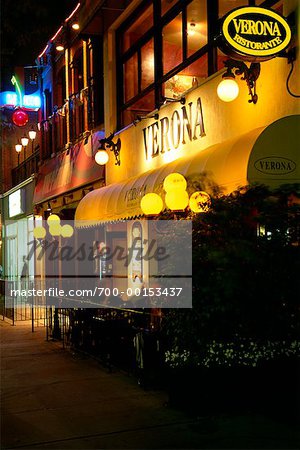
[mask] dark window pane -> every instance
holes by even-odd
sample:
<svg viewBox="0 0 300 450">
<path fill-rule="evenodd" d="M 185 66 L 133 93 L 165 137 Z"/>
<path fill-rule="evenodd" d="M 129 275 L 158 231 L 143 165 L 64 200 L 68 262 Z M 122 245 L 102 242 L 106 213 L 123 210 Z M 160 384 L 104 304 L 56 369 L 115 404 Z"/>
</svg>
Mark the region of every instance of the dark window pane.
<svg viewBox="0 0 300 450">
<path fill-rule="evenodd" d="M 168 73 L 168 72 L 181 63 L 183 58 L 182 45 L 182 13 L 177 16 L 169 23 L 163 28 L 162 37 L 163 35 L 163 70 L 164 74 Z"/>
<path fill-rule="evenodd" d="M 131 123 L 135 120 L 136 120 L 139 115 L 145 115 L 149 113 L 155 109 L 154 102 L 155 102 L 154 97 L 154 91 L 151 91 L 151 92 L 144 96 L 139 100 L 125 110 L 122 114 L 122 125 L 125 126 Z"/>
<path fill-rule="evenodd" d="M 152 4 L 144 10 L 135 21 L 125 32 L 123 36 L 121 36 L 122 41 L 123 45 L 122 46 L 123 52 L 127 51 L 132 45 L 150 29 L 153 25 L 153 6 Z"/>
<path fill-rule="evenodd" d="M 175 5 L 178 1 L 179 0 L 161 0 L 161 14 L 163 15 Z"/>
<path fill-rule="evenodd" d="M 243 6 L 248 6 L 249 3 L 248 0 L 219 0 L 219 15 L 220 19 L 222 17 L 230 11 L 236 8 Z"/>
<path fill-rule="evenodd" d="M 207 13 L 206 0 L 194 0 L 188 5 L 187 10 L 187 39 L 188 53 L 188 57 L 194 53 L 199 49 L 207 44 Z"/>
<path fill-rule="evenodd" d="M 138 60 L 137 53 L 136 53 L 123 65 L 124 77 L 124 101 L 126 102 L 135 96 L 138 92 Z"/>
<path fill-rule="evenodd" d="M 142 69 L 141 78 L 141 88 L 142 90 L 154 82 L 154 41 L 152 38 L 149 42 L 142 47 L 141 52 Z"/>
</svg>

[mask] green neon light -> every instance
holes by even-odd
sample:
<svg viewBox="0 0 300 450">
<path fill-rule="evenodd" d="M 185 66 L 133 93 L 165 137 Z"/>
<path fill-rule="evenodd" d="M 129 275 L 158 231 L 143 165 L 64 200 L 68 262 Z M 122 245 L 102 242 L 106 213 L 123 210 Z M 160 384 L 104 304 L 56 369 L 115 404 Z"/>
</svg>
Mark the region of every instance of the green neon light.
<svg viewBox="0 0 300 450">
<path fill-rule="evenodd" d="M 23 98 L 20 86 L 18 81 L 14 75 L 13 75 L 11 79 L 12 84 L 15 86 L 16 91 L 19 96 L 19 104 L 21 108 L 23 105 Z"/>
</svg>

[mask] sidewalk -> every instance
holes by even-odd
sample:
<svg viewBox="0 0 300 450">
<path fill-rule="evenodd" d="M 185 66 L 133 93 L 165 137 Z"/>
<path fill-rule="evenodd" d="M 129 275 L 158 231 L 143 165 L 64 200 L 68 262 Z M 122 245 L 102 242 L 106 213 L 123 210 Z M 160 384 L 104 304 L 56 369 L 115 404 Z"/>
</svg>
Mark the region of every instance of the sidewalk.
<svg viewBox="0 0 300 450">
<path fill-rule="evenodd" d="M 58 344 L 45 341 L 45 328 L 38 328 L 31 334 L 31 324 L 18 324 L 14 327 L 5 322 L 1 322 L 1 352 L 2 424 L 1 428 L 2 442 L 1 448 L 8 449 L 24 448 L 30 449 L 160 449 L 183 448 L 297 448 L 293 434 L 288 426 L 273 423 L 260 417 L 220 418 L 201 418 L 197 420 L 187 417 L 184 413 L 168 408 L 165 404 L 167 400 L 165 393 L 154 391 L 145 391 L 138 386 L 134 378 L 117 372 L 110 374 L 95 361 L 91 359 L 74 358 L 70 352 L 62 349 Z"/>
</svg>

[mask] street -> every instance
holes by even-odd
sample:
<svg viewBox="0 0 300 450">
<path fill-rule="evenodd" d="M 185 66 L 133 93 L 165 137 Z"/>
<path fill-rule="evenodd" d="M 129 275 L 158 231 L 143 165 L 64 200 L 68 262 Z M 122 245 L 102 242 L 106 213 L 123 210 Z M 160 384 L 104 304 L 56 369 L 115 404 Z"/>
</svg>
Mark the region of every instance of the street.
<svg viewBox="0 0 300 450">
<path fill-rule="evenodd" d="M 286 425 L 272 422 L 262 417 L 209 417 L 191 418 L 181 412 L 167 407 L 167 395 L 160 391 L 146 391 L 137 385 L 136 379 L 118 371 L 110 373 L 96 361 L 65 350 L 57 343 L 45 340 L 45 329 L 40 327 L 32 334 L 30 322 L 14 326 L 1 321 L 1 346 L 2 428 L 2 448 L 7 449 L 25 448 L 30 449 L 64 449 L 155 448 L 297 448 L 292 430 Z"/>
</svg>

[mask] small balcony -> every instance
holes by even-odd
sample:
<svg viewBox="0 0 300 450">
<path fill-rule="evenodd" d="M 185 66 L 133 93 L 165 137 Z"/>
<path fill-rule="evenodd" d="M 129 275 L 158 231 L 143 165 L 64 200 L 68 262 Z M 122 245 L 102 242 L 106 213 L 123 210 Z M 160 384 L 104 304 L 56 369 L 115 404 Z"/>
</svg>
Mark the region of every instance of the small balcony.
<svg viewBox="0 0 300 450">
<path fill-rule="evenodd" d="M 16 167 L 12 169 L 12 186 L 16 186 L 23 181 L 27 179 L 32 175 L 38 172 L 38 165 L 40 158 L 40 149 L 39 144 L 37 147 L 36 145 L 34 152 Z"/>
<path fill-rule="evenodd" d="M 46 159 L 59 152 L 64 149 L 67 144 L 76 142 L 81 139 L 85 131 L 94 127 L 94 95 L 92 85 L 79 92 L 72 94 L 62 107 L 56 107 L 51 115 L 46 120 L 42 121 L 40 125 L 42 137 L 42 158 Z"/>
</svg>

